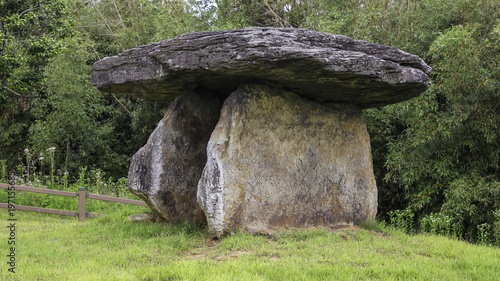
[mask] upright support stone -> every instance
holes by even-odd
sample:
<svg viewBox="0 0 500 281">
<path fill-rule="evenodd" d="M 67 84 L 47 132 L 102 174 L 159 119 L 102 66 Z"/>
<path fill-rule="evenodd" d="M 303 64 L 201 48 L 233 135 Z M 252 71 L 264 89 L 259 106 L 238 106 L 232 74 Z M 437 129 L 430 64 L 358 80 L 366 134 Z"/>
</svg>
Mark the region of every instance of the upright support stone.
<svg viewBox="0 0 500 281">
<path fill-rule="evenodd" d="M 247 84 L 239 88 L 224 102 L 220 119 L 210 139 L 207 149 L 208 159 L 198 186 L 198 201 L 205 212 L 211 232 L 219 237 L 236 229 L 244 229 L 251 232 L 267 232 L 289 227 L 329 226 L 343 224 L 354 224 L 360 221 L 374 219 L 377 205 L 377 190 L 373 172 L 369 138 L 361 110 L 355 106 L 336 104 L 324 104 L 308 101 L 293 93 L 260 85 Z"/>
<path fill-rule="evenodd" d="M 199 95 L 192 91 L 186 91 L 171 103 L 165 115 L 149 138 L 147 144 L 138 151 L 132 158 L 129 173 L 129 188 L 131 192 L 141 197 L 156 214 L 161 216 L 173 223 L 179 223 L 187 220 L 197 223 L 205 223 L 204 215 L 196 200 L 197 185 L 203 168 L 206 162 L 206 144 L 218 120 L 222 101 L 217 97 L 209 94 Z"/>
</svg>

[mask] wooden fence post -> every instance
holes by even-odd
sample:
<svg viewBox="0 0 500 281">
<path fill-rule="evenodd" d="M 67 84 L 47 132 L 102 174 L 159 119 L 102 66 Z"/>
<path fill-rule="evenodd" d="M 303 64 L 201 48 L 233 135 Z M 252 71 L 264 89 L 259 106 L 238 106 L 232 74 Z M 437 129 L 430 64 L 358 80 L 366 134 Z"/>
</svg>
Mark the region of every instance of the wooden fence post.
<svg viewBox="0 0 500 281">
<path fill-rule="evenodd" d="M 79 221 L 84 221 L 85 219 L 85 203 L 86 195 L 85 188 L 79 188 L 78 191 L 78 197 L 79 195 L 78 204 L 78 213 Z"/>
</svg>

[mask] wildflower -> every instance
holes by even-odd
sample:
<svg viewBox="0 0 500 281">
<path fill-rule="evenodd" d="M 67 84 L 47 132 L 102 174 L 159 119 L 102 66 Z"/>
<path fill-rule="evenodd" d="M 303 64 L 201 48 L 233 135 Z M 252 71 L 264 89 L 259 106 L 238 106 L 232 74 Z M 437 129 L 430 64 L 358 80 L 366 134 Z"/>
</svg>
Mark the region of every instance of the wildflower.
<svg viewBox="0 0 500 281">
<path fill-rule="evenodd" d="M 47 151 L 53 151 L 57 148 L 53 147 L 49 147 L 51 148 L 47 148 Z"/>
<path fill-rule="evenodd" d="M 27 154 L 29 153 L 29 149 L 27 148 L 23 151 Z"/>
<path fill-rule="evenodd" d="M 40 157 L 39 158 L 40 161 L 44 160 L 44 157 L 42 156 Z"/>
</svg>

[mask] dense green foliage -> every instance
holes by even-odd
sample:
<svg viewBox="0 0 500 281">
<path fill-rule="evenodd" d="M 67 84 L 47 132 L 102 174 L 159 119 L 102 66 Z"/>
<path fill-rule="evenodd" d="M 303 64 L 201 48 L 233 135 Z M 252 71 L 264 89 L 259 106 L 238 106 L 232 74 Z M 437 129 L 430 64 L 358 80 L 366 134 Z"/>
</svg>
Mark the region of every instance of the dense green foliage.
<svg viewBox="0 0 500 281">
<path fill-rule="evenodd" d="M 382 210 L 407 209 L 415 214 L 415 223 L 435 213 L 449 217 L 461 232 L 461 237 L 472 240 L 480 233 L 477 226 L 486 223 L 490 225 L 494 223 L 494 211 L 500 209 L 500 175 L 499 170 L 500 140 L 499 129 L 500 113 L 499 70 L 498 59 L 500 52 L 499 45 L 499 7 L 492 1 L 439 1 L 441 5 L 433 1 L 434 7 L 447 7 L 446 9 L 426 10 L 425 18 L 421 16 L 417 25 L 423 25 L 418 31 L 428 36 L 425 42 L 411 42 L 423 50 L 405 47 L 406 41 L 390 36 L 387 43 L 420 54 L 433 68 L 432 87 L 421 96 L 407 102 L 379 109 L 368 110 L 366 114 L 369 125 L 381 198 L 380 203 Z M 438 23 L 430 33 L 427 27 L 433 22 Z M 383 41 L 372 35 L 372 41 Z"/>
<path fill-rule="evenodd" d="M 284 0 L 196 0 L 186 1 L 138 0 L 66 1 L 62 0 L 26 1 L 9 0 L 0 3 L 0 78 L 2 82 L 0 97 L 0 174 L 5 181 L 7 175 L 22 174 L 33 180 L 47 174 L 51 181 L 69 172 L 69 179 L 76 180 L 79 167 L 92 167 L 116 178 L 126 176 L 130 158 L 143 144 L 162 116 L 167 105 L 149 102 L 126 96 L 99 93 L 89 83 L 89 70 L 95 60 L 137 46 L 173 37 L 188 32 L 260 26 L 299 27 L 346 35 L 350 37 L 393 46 L 420 56 L 434 69 L 431 75 L 433 86 L 421 96 L 403 103 L 364 111 L 371 137 L 375 171 L 379 192 L 379 217 L 389 221 L 389 214 L 405 214 L 405 228 L 429 229 L 430 218 L 446 218 L 449 223 L 440 228 L 455 232 L 456 236 L 474 241 L 479 238 L 486 223 L 492 230 L 499 228 L 494 211 L 500 210 L 500 138 L 499 134 L 500 110 L 500 7 L 495 0 L 340 0 L 316 0 L 306 1 Z"/>
<path fill-rule="evenodd" d="M 31 101 L 43 95 L 43 72 L 48 60 L 60 50 L 59 40 L 70 36 L 72 31 L 70 19 L 66 17 L 67 11 L 64 0 L 47 0 L 43 1 L 27 0 L 1 0 L 0 5 L 0 127 L 0 159 L 6 159 L 10 166 L 15 165 L 20 154 L 28 145 L 27 133 L 32 123 L 36 120 L 31 111 Z"/>
</svg>

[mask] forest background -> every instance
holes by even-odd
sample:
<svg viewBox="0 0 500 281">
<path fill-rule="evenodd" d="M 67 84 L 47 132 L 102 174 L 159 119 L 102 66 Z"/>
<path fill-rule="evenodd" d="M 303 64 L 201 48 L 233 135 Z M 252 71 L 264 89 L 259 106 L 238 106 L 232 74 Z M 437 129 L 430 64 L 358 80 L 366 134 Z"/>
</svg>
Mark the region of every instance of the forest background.
<svg viewBox="0 0 500 281">
<path fill-rule="evenodd" d="M 493 0 L 239 0 L 0 0 L 0 180 L 49 181 L 76 181 L 83 170 L 92 169 L 115 180 L 126 178 L 131 157 L 146 142 L 149 135 L 163 116 L 168 104 L 151 102 L 123 95 L 101 93 L 90 85 L 90 67 L 97 59 L 118 54 L 127 49 L 175 37 L 184 33 L 242 28 L 252 26 L 297 27 L 344 35 L 357 39 L 393 46 L 421 57 L 433 68 L 431 88 L 419 97 L 399 104 L 364 111 L 371 139 L 374 166 L 379 194 L 379 220 L 394 220 L 408 228 L 438 229 L 471 242 L 500 223 L 500 133 L 500 3 Z"/>
</svg>

